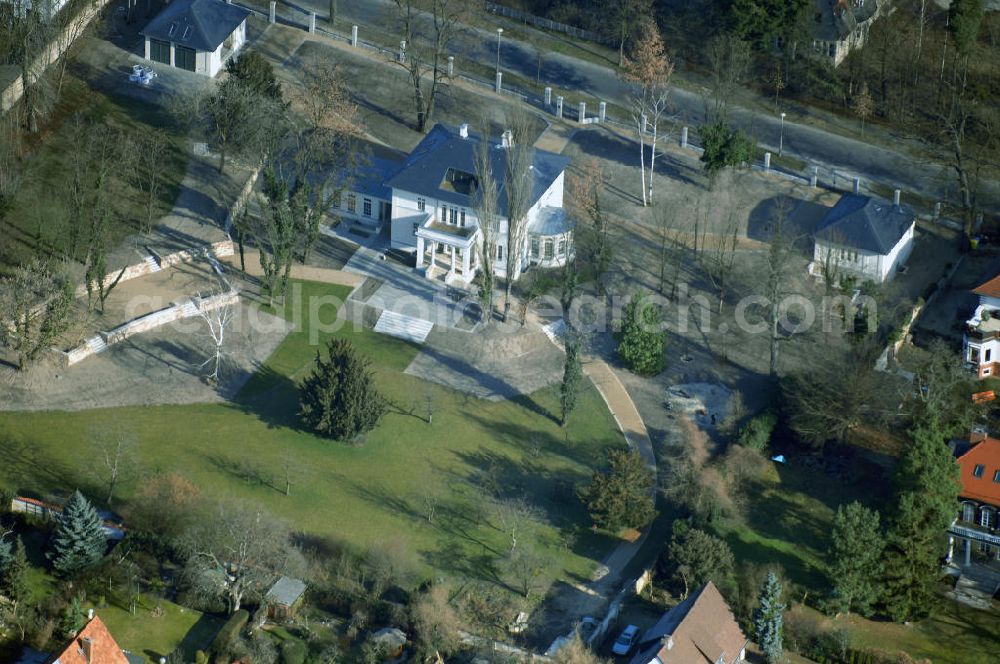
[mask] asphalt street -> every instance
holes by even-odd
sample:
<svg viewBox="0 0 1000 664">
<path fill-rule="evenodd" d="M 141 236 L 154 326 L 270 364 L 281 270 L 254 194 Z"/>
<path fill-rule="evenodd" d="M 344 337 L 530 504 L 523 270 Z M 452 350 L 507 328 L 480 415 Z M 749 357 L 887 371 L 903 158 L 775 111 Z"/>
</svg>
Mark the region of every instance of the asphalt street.
<svg viewBox="0 0 1000 664">
<path fill-rule="evenodd" d="M 783 151 L 827 171 L 835 171 L 845 177 L 855 176 L 908 192 L 918 192 L 927 198 L 956 200 L 954 174 L 948 165 L 916 158 L 911 154 L 785 120 L 783 131 Z M 566 99 L 566 107 L 575 107 L 578 101 L 586 101 L 594 113 L 599 99 L 625 105 L 626 90 L 613 68 L 554 52 L 543 53 L 541 80 L 565 90 L 581 92 L 580 99 Z M 358 23 L 361 39 L 365 39 L 365 32 L 377 29 L 384 32 L 392 22 L 393 3 L 389 0 L 339 0 L 338 29 Z M 730 117 L 733 124 L 749 132 L 764 147 L 776 152 L 782 132 L 782 122 L 778 116 L 731 106 Z M 453 44 L 459 70 L 463 58 L 494 68 L 497 62 L 497 36 L 495 32 L 469 28 Z M 500 38 L 500 69 L 530 79 L 535 79 L 538 58 L 532 46 L 508 38 Z M 696 126 L 705 119 L 704 99 L 701 94 L 676 88 L 671 93 L 673 110 L 681 123 Z M 1000 212 L 1000 187 L 996 181 L 984 182 L 980 194 L 981 209 Z M 319 17 L 327 16 L 328 4 L 325 0 L 297 0 L 289 5 L 316 12 Z"/>
</svg>

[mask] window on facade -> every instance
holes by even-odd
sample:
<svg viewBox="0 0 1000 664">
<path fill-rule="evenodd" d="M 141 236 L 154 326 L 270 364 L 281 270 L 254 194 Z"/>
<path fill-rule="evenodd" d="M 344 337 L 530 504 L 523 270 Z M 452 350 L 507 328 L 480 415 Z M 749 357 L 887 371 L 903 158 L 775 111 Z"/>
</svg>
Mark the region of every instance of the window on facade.
<svg viewBox="0 0 1000 664">
<path fill-rule="evenodd" d="M 156 62 L 169 65 L 170 63 L 170 46 L 168 42 L 154 39 L 150 39 L 150 59 Z"/>
<path fill-rule="evenodd" d="M 539 256 L 539 242 L 538 238 L 532 238 L 530 242 L 530 247 L 531 257 L 537 259 Z"/>
<path fill-rule="evenodd" d="M 416 235 L 420 225 L 419 223 L 414 223 L 412 224 L 413 228 L 413 234 Z"/>
<path fill-rule="evenodd" d="M 558 256 L 565 256 L 566 254 L 567 243 L 565 239 L 559 240 L 558 249 Z"/>
<path fill-rule="evenodd" d="M 442 205 L 441 208 L 440 223 L 447 223 L 448 216 L 447 213 L 448 209 L 446 205 Z"/>
<path fill-rule="evenodd" d="M 969 357 L 969 361 L 978 365 L 979 361 L 979 349 L 975 347 L 970 347 Z"/>
<path fill-rule="evenodd" d="M 497 248 L 497 261 L 499 262 L 503 261 L 503 255 L 504 249 L 502 245 L 498 245 Z"/>
<path fill-rule="evenodd" d="M 417 207 L 418 211 L 424 212 L 426 209 L 426 200 L 423 198 L 417 198 Z"/>
<path fill-rule="evenodd" d="M 458 220 L 458 208 L 450 208 L 450 221 L 453 225 L 457 224 Z"/>
<path fill-rule="evenodd" d="M 460 210 L 459 220 L 459 224 L 461 227 L 465 227 L 466 223 L 466 212 L 465 208 Z"/>
<path fill-rule="evenodd" d="M 993 482 L 996 483 L 1000 483 L 1000 470 L 996 470 L 993 477 Z"/>
<path fill-rule="evenodd" d="M 371 217 L 372 215 L 372 199 L 367 197 L 363 199 L 363 212 L 364 216 Z"/>
<path fill-rule="evenodd" d="M 347 198 L 347 210 L 352 213 L 356 212 L 356 195 L 353 193 L 348 193 Z"/>
<path fill-rule="evenodd" d="M 544 245 L 544 257 L 546 260 L 550 260 L 553 258 L 554 252 L 553 242 L 551 240 L 547 240 Z"/>
<path fill-rule="evenodd" d="M 986 362 L 990 362 L 991 360 L 991 355 L 992 349 L 987 349 L 985 350 L 984 355 L 984 361 Z"/>
<path fill-rule="evenodd" d="M 980 479 L 983 475 L 985 469 L 983 464 L 976 464 L 973 470 L 973 476 Z"/>
<path fill-rule="evenodd" d="M 988 509 L 984 508 L 980 512 L 980 525 L 987 528 L 991 527 L 992 521 L 992 511 Z"/>
<path fill-rule="evenodd" d="M 342 191 L 336 191 L 332 196 L 332 202 L 331 204 L 333 208 L 338 209 L 341 207 Z"/>
<path fill-rule="evenodd" d="M 180 46 L 175 46 L 175 67 L 187 70 L 192 72 L 196 70 L 196 52 L 192 49 Z"/>
<path fill-rule="evenodd" d="M 972 522 L 974 519 L 974 515 L 975 509 L 973 505 L 968 503 L 964 503 L 962 511 L 962 520 L 966 522 Z"/>
</svg>

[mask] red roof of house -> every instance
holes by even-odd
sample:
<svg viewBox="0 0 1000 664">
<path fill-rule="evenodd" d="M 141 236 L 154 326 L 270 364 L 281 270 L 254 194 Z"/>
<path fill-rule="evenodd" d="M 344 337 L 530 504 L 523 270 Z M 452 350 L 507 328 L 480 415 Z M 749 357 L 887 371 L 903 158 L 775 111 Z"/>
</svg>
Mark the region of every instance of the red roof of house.
<svg viewBox="0 0 1000 664">
<path fill-rule="evenodd" d="M 128 660 L 123 652 L 99 617 L 94 616 L 78 633 L 63 651 L 52 660 L 52 664 L 129 664 Z"/>
<path fill-rule="evenodd" d="M 989 297 L 1000 298 L 1000 273 L 998 275 L 988 280 L 971 291 L 975 294 Z"/>
<path fill-rule="evenodd" d="M 979 442 L 975 442 L 971 448 L 957 459 L 960 469 L 962 489 L 960 495 L 961 497 L 1000 506 L 1000 457 L 1000 440 L 989 437 L 984 437 Z"/>
</svg>

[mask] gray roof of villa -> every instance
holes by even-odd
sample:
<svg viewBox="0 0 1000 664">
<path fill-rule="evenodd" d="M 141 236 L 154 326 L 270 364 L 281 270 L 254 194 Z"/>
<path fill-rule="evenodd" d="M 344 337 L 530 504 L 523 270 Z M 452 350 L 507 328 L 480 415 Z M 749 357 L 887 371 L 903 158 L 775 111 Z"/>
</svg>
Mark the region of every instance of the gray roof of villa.
<svg viewBox="0 0 1000 664">
<path fill-rule="evenodd" d="M 282 576 L 271 588 L 265 597 L 270 601 L 282 605 L 291 606 L 302 596 L 306 589 L 306 585 L 303 581 L 286 576 Z"/>
<path fill-rule="evenodd" d="M 473 207 L 473 201 L 470 195 L 441 187 L 449 171 L 475 175 L 475 155 L 482 137 L 470 131 L 467 138 L 462 138 L 456 129 L 437 124 L 409 155 L 399 172 L 387 183 L 390 187 L 433 198 L 464 207 Z M 570 159 L 554 153 L 532 148 L 532 192 L 530 204 L 535 204 L 570 163 Z M 498 141 L 491 141 L 492 171 L 497 180 L 499 213 L 506 217 L 508 212 L 505 188 L 506 166 L 505 150 Z"/>
<path fill-rule="evenodd" d="M 914 222 L 914 214 L 906 208 L 868 197 L 855 194 L 845 194 L 825 215 L 814 237 L 835 245 L 869 251 L 884 255 L 888 255 Z"/>
<path fill-rule="evenodd" d="M 826 41 L 836 41 L 844 39 L 858 28 L 858 24 L 863 24 L 874 17 L 886 0 L 864 0 L 860 3 L 856 0 L 815 0 L 815 24 L 813 30 L 814 38 Z"/>
<path fill-rule="evenodd" d="M 214 52 L 250 14 L 248 10 L 227 3 L 222 0 L 174 0 L 146 25 L 141 34 L 150 38 L 170 42 L 200 51 Z"/>
<path fill-rule="evenodd" d="M 575 225 L 568 216 L 564 208 L 545 206 L 539 210 L 538 215 L 528 227 L 528 233 L 544 236 L 551 236 L 563 234 L 573 229 Z"/>
</svg>

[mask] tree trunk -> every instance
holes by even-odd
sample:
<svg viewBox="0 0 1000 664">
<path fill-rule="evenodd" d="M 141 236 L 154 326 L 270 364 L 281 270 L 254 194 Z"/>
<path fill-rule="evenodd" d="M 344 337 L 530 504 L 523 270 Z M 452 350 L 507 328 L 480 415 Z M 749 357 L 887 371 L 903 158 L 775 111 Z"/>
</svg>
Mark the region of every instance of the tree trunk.
<svg viewBox="0 0 1000 664">
<path fill-rule="evenodd" d="M 637 123 L 637 134 L 640 151 L 641 179 L 642 201 L 643 207 L 647 206 L 646 186 L 645 165 L 645 160 L 643 131 L 643 123 L 641 113 Z"/>
</svg>

